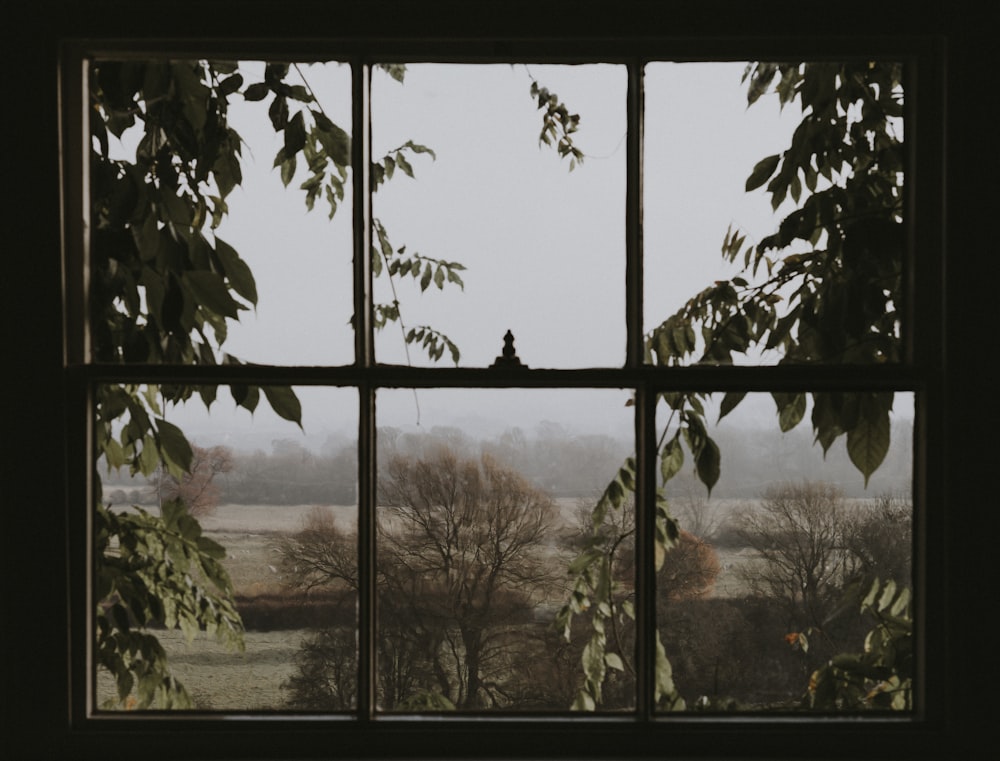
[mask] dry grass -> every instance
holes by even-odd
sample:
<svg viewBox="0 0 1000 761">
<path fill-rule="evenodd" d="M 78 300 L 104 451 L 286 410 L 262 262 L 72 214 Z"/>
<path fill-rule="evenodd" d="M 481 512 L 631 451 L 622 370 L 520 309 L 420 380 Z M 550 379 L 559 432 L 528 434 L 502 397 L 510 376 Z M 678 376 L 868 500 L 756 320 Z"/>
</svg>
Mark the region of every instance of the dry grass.
<svg viewBox="0 0 1000 761">
<path fill-rule="evenodd" d="M 187 689 L 197 710 L 230 711 L 265 711 L 282 710 L 286 696 L 281 686 L 294 672 L 294 657 L 307 631 L 293 630 L 269 632 L 247 632 L 245 636 L 246 652 L 236 652 L 202 635 L 189 644 L 179 631 L 162 631 L 156 633 L 167 652 L 172 673 Z M 114 696 L 114 685 L 109 675 L 103 671 L 97 676 L 98 704 Z"/>
</svg>

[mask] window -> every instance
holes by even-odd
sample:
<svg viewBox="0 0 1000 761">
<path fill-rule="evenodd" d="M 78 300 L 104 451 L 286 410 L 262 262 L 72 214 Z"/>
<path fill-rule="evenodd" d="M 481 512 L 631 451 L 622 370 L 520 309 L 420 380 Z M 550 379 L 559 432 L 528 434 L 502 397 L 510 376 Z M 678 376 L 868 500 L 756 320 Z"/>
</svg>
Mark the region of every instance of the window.
<svg viewBox="0 0 1000 761">
<path fill-rule="evenodd" d="M 370 665 L 359 682 L 357 705 L 340 716 L 328 716 L 322 726 L 307 716 L 282 715 L 245 719 L 257 738 L 264 723 L 280 728 L 306 752 L 322 752 L 325 743 L 336 742 L 349 753 L 372 742 L 386 751 L 420 739 L 437 728 L 446 727 L 457 746 L 450 752 L 459 753 L 461 746 L 472 747 L 472 738 L 480 734 L 492 740 L 508 736 L 503 747 L 513 754 L 527 751 L 522 743 L 573 737 L 566 748 L 582 748 L 584 743 L 595 743 L 592 752 L 611 752 L 616 737 L 630 736 L 641 748 L 649 749 L 669 732 L 680 733 L 683 748 L 693 749 L 708 725 L 713 733 L 727 725 L 719 714 L 677 716 L 661 714 L 654 701 L 653 671 L 649 667 L 655 659 L 658 620 L 655 605 L 655 584 L 650 571 L 644 571 L 656 549 L 655 495 L 662 459 L 658 455 L 658 438 L 665 420 L 670 415 L 669 398 L 657 404 L 662 394 L 716 392 L 715 400 L 726 398 L 727 393 L 749 392 L 741 407 L 747 409 L 758 396 L 765 399 L 773 392 L 788 394 L 788 416 L 797 414 L 800 392 L 891 391 L 914 408 L 918 428 L 915 459 L 919 462 L 933 460 L 938 444 L 919 427 L 928 425 L 940 400 L 936 370 L 941 344 L 939 331 L 940 315 L 933 302 L 920 301 L 923 311 L 919 316 L 913 304 L 932 291 L 934 262 L 939 259 L 931 236 L 908 234 L 907 266 L 904 304 L 899 304 L 899 355 L 888 362 L 855 363 L 845 367 L 829 366 L 815 367 L 807 363 L 755 364 L 720 366 L 691 363 L 671 368 L 661 368 L 655 353 L 647 363 L 643 339 L 653 319 L 642 308 L 653 309 L 649 280 L 642 276 L 657 265 L 649 260 L 645 240 L 640 234 L 638 212 L 645 200 L 637 176 L 638 149 L 636 129 L 626 130 L 623 195 L 620 199 L 623 244 L 617 280 L 622 341 L 622 355 L 615 359 L 592 361 L 570 358 L 563 367 L 549 368 L 543 354 L 525 351 L 532 339 L 532 330 L 515 331 L 517 352 L 528 368 L 488 367 L 490 361 L 462 363 L 456 368 L 426 367 L 420 361 L 409 364 L 377 364 L 374 359 L 384 354 L 380 342 L 389 332 L 375 332 L 374 323 L 378 314 L 367 302 L 384 298 L 376 291 L 370 296 L 367 289 L 368 239 L 378 240 L 378 229 L 368 226 L 369 217 L 381 215 L 379 195 L 374 196 L 370 212 L 364 208 L 366 200 L 353 205 L 351 201 L 365 196 L 363 178 L 350 177 L 339 214 L 349 210 L 353 220 L 351 246 L 359 265 L 351 277 L 350 302 L 363 307 L 356 310 L 355 324 L 370 322 L 351 342 L 354 358 L 293 361 L 266 359 L 267 364 L 252 365 L 220 364 L 193 367 L 185 363 L 124 362 L 112 364 L 92 362 L 81 336 L 71 336 L 68 381 L 74 406 L 69 411 L 77 416 L 104 393 L 114 397 L 121 386 L 151 384 L 161 387 L 175 385 L 234 387 L 238 398 L 244 385 L 247 389 L 246 403 L 255 387 L 268 389 L 275 405 L 294 418 L 294 404 L 278 390 L 290 385 L 304 392 L 313 390 L 329 396 L 328 409 L 353 408 L 356 418 L 351 421 L 358 431 L 356 481 L 360 536 L 359 568 L 367 570 L 368 580 L 359 579 L 358 607 L 361 637 L 358 651 L 359 663 Z M 379 607 L 376 557 L 365 554 L 378 547 L 377 493 L 390 479 L 382 469 L 386 462 L 377 449 L 384 444 L 382 416 L 393 402 L 409 405 L 415 388 L 422 414 L 429 415 L 432 401 L 442 407 L 453 405 L 459 396 L 505 400 L 512 397 L 512 389 L 528 388 L 531 397 L 574 397 L 580 389 L 578 409 L 607 407 L 609 416 L 625 417 L 635 452 L 636 522 L 640 540 L 636 547 L 638 575 L 636 579 L 638 633 L 634 652 L 640 665 L 634 691 L 636 708 L 621 715 L 601 715 L 598 722 L 580 720 L 580 715 L 563 715 L 538 718 L 519 713 L 511 717 L 477 714 L 475 723 L 441 713 L 418 719 L 388 715 L 378 707 L 375 617 Z M 668 63 L 691 57 L 714 59 L 727 57 L 722 45 L 693 57 L 689 45 L 676 54 L 663 42 L 629 46 L 627 58 L 613 42 L 598 43 L 593 51 L 584 52 L 585 45 L 568 44 L 558 57 L 581 65 L 613 65 L 623 72 L 627 87 L 622 109 L 629 124 L 636 125 L 642 112 L 636 93 L 637 75 L 644 74 L 651 80 L 660 68 L 702 65 Z M 364 125 L 365 97 L 357 98 L 357 87 L 369 72 L 357 64 L 405 61 L 413 67 L 428 65 L 423 59 L 459 60 L 485 66 L 509 59 L 527 59 L 534 69 L 536 52 L 514 46 L 513 53 L 501 47 L 483 59 L 458 42 L 441 54 L 430 54 L 418 43 L 374 41 L 359 53 L 357 43 L 344 45 L 343 58 L 350 72 L 353 93 L 349 101 L 353 125 Z M 140 727 L 154 736 L 165 736 L 173 732 L 196 732 L 202 737 L 220 733 L 210 744 L 221 749 L 220 736 L 229 734 L 222 716 L 166 717 L 113 715 L 104 717 L 87 711 L 88 689 L 74 682 L 74 717 L 79 723 L 79 737 L 92 733 L 119 732 L 122 727 Z M 916 701 L 917 710 L 899 721 L 889 716 L 879 716 L 861 726 L 818 722 L 807 716 L 797 716 L 792 724 L 805 727 L 826 737 L 845 737 L 848 744 L 885 736 L 916 737 L 926 714 L 935 715 L 934 698 L 921 698 Z M 723 730 L 721 752 L 735 751 L 749 741 L 760 752 L 777 747 L 781 737 L 794 736 L 798 729 L 789 729 L 784 736 L 775 717 L 741 715 L 738 719 L 739 742 Z M 917 507 L 918 562 L 925 559 L 926 530 L 920 526 L 933 506 L 928 503 L 939 489 L 928 474 L 917 473 L 914 497 Z M 888 61 L 901 60 L 909 72 L 933 66 L 934 56 L 915 44 L 878 58 Z M 85 627 L 73 629 L 74 675 L 78 679 L 86 673 L 81 669 L 91 636 Z M 932 176 L 929 192 L 910 184 L 907 172 L 907 203 L 926 208 L 934 206 L 933 170 L 925 170 L 923 177 Z M 916 109 L 907 98 L 906 130 L 913 124 L 930 131 L 921 138 L 934 141 L 933 119 L 921 115 L 934 112 L 933 103 L 928 112 Z M 72 222 L 67 225 L 68 267 L 86 259 L 73 258 L 85 238 Z M 126 49 L 103 43 L 83 46 L 82 53 L 112 60 Z M 487 360 L 501 353 L 502 335 L 488 335 L 470 345 L 470 351 L 486 345 Z M 73 587 L 72 616 L 86 615 L 90 606 L 80 601 L 87 583 L 76 581 Z M 78 495 L 88 491 L 80 462 L 70 461 L 74 472 L 69 491 Z M 77 539 L 91 536 L 83 524 L 87 517 L 76 512 L 70 518 L 71 534 Z M 69 555 L 75 579 L 87 565 L 78 541 Z M 192 60 L 217 51 L 200 46 L 184 47 L 178 60 Z M 364 141 L 354 138 L 351 165 L 367 165 Z M 920 214 L 905 214 L 906 224 L 924 232 L 931 226 Z M 74 280 L 70 271 L 68 298 L 72 314 L 79 318 L 83 311 L 72 312 L 75 298 L 83 302 L 85 294 L 71 287 Z M 90 450 L 89 436 L 77 434 L 70 449 L 78 454 Z M 934 684 L 936 666 L 930 664 L 922 673 L 931 681 L 918 687 L 921 691 Z M 497 400 L 489 406 L 512 415 L 515 404 Z M 373 143 L 377 133 L 375 90 L 371 91 Z M 277 752 L 276 741 L 268 734 L 266 753 Z M 654 144 L 651 126 L 646 122 L 648 151 Z M 67 166 L 73 167 L 73 149 L 67 153 Z M 149 52 L 142 50 L 138 60 L 150 60 Z M 262 390 L 261 411 L 269 394 Z M 711 469 L 711 455 L 706 455 L 705 468 Z M 189 283 L 185 286 L 196 289 L 207 284 Z M 583 350 L 588 348 L 577 341 L 572 348 Z M 585 156 L 583 169 L 595 162 Z M 932 89 L 929 96 L 921 89 L 921 98 L 934 98 Z M 268 49 L 266 58 L 281 58 Z M 76 166 L 83 166 L 82 156 L 76 156 Z M 519 740 L 513 739 L 511 729 L 516 727 Z M 70 93 L 75 89 L 64 82 L 65 92 Z M 78 319 L 70 319 L 69 325 L 80 325 Z M 543 401 L 540 406 L 548 408 L 553 402 Z M 143 46 L 128 45 L 133 52 Z M 652 114 L 647 102 L 646 118 Z M 71 198 L 77 191 L 67 188 Z M 739 56 L 748 60 L 759 56 Z M 467 343 L 457 343 L 464 350 Z"/>
</svg>

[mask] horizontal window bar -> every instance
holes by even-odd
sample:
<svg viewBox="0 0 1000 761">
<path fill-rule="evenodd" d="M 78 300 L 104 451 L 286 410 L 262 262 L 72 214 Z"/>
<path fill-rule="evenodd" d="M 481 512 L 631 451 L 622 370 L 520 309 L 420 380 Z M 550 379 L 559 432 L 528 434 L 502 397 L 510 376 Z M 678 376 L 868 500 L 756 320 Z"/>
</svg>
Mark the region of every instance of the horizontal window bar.
<svg viewBox="0 0 1000 761">
<path fill-rule="evenodd" d="M 717 390 L 745 389 L 754 390 L 794 386 L 822 389 L 897 389 L 918 390 L 931 382 L 934 376 L 920 369 L 895 366 L 786 366 L 764 367 L 719 366 L 564 369 L 451 368 L 420 368 L 381 366 L 364 369 L 351 366 L 325 367 L 117 365 L 80 365 L 68 370 L 72 382 L 225 383 L 230 382 L 276 384 L 393 387 L 525 387 L 589 387 L 622 388 L 649 385 L 662 389 Z"/>
</svg>

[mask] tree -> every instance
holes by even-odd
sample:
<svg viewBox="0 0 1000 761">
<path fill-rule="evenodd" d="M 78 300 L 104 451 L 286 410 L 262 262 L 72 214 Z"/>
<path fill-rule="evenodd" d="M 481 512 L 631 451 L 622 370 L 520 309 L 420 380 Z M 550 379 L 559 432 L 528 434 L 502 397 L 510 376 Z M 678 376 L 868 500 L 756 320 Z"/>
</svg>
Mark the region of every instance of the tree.
<svg viewBox="0 0 1000 761">
<path fill-rule="evenodd" d="M 828 363 L 880 363 L 898 361 L 902 353 L 897 308 L 902 301 L 904 145 L 896 125 L 903 114 L 902 64 L 860 61 L 843 63 L 753 63 L 744 72 L 750 106 L 772 89 L 782 107 L 799 100 L 803 117 L 786 151 L 761 159 L 751 170 L 744 187 L 749 193 L 765 186 L 775 210 L 789 197 L 795 205 L 772 234 L 753 244 L 738 230 L 727 230 L 722 242 L 722 257 L 740 268 L 737 275 L 711 284 L 647 334 L 645 345 L 647 362 L 663 366 L 731 364 L 733 355 L 756 350 L 780 351 L 779 364 Z M 814 439 L 826 450 L 843 435 L 850 458 L 866 482 L 889 451 L 892 391 L 774 393 L 779 427 L 784 433 L 803 421 L 811 395 Z M 634 483 L 634 465 L 624 464 L 592 509 L 595 545 L 586 549 L 570 566 L 578 581 L 559 618 L 568 637 L 571 617 L 583 613 L 592 621 L 594 652 L 582 666 L 587 677 L 576 705 L 591 709 L 599 702 L 604 648 L 601 633 L 612 613 L 609 586 L 591 583 L 604 557 L 598 550 L 601 527 L 608 516 L 620 510 Z M 674 392 L 659 394 L 669 413 L 658 445 L 664 486 L 682 469 L 687 449 L 699 479 L 710 492 L 721 472 L 721 452 L 706 428 L 705 392 Z M 677 526 L 662 495 L 657 505 L 656 565 L 676 543 Z M 658 643 L 656 701 L 676 708 L 684 705 L 670 678 L 669 665 Z M 720 419 L 738 406 L 747 392 L 728 391 L 720 403 Z"/>
<path fill-rule="evenodd" d="M 888 581 L 908 587 L 910 579 L 911 535 L 911 507 L 902 500 L 888 495 L 880 495 L 869 504 L 848 506 L 838 489 L 828 484 L 804 481 L 779 485 L 766 491 L 757 506 L 740 515 L 738 533 L 759 557 L 739 570 L 748 586 L 756 593 L 783 602 L 792 627 L 811 628 L 828 632 L 831 621 L 841 611 L 843 591 L 859 579 Z"/>
<path fill-rule="evenodd" d="M 913 506 L 911 500 L 895 494 L 881 494 L 876 496 L 873 502 L 850 514 L 842 530 L 845 551 L 849 553 L 857 573 L 867 578 L 894 582 L 899 585 L 909 587 L 912 583 L 912 565 L 913 547 L 912 542 Z"/>
<path fill-rule="evenodd" d="M 848 520 L 844 498 L 834 486 L 822 483 L 802 482 L 778 485 L 766 491 L 757 505 L 741 514 L 739 535 L 757 553 L 758 559 L 741 566 L 740 573 L 753 592 L 782 601 L 786 608 L 793 627 L 823 627 L 846 581 L 853 575 L 854 565 L 843 543 L 844 527 Z"/>
<path fill-rule="evenodd" d="M 286 187 L 307 169 L 300 187 L 309 210 L 322 195 L 334 217 L 343 198 L 351 164 L 350 136 L 329 118 L 310 87 L 301 66 L 268 61 L 261 81 L 247 83 L 239 62 L 164 60 L 95 60 L 90 62 L 90 200 L 94 233 L 89 264 L 92 289 L 88 297 L 94 360 L 110 363 L 237 365 L 244 363 L 223 350 L 229 322 L 257 303 L 254 275 L 236 250 L 215 233 L 227 213 L 226 198 L 241 181 L 242 137 L 228 121 L 228 105 L 235 96 L 251 102 L 268 100 L 267 117 L 284 142 L 273 161 Z M 99 387 L 94 404 L 97 451 L 112 469 L 126 467 L 147 477 L 161 466 L 179 483 L 191 467 L 193 451 L 182 431 L 165 420 L 160 406 L 185 402 L 197 393 L 208 408 L 216 401 L 217 385 L 174 383 L 142 386 L 131 384 Z M 385 225 L 375 219 L 371 263 L 375 277 L 418 277 L 421 290 L 453 284 L 462 287 L 461 264 L 423 256 L 392 246 Z M 575 166 L 583 157 L 571 140 L 579 122 L 552 93 L 532 80 L 529 91 L 542 113 L 541 142 L 552 145 Z M 398 300 L 372 306 L 376 330 L 397 322 L 406 346 L 417 344 L 435 361 L 447 350 L 457 364 L 459 348 L 433 326 L 404 326 Z M 277 415 L 301 425 L 301 405 L 290 387 L 229 383 L 233 402 L 253 413 L 263 395 Z M 371 189 L 400 174 L 415 176 L 409 157 L 435 154 L 427 147 L 408 141 L 370 165 Z M 110 137 L 120 138 L 127 131 L 138 133 L 134 157 L 117 158 L 110 149 Z M 403 64 L 387 63 L 376 67 L 402 83 L 406 70 Z M 202 621 L 206 626 L 218 623 L 209 608 Z M 118 668 L 122 660 L 107 659 L 99 665 Z M 95 473 L 96 503 L 101 501 L 99 475 Z M 136 530 L 154 532 L 160 529 L 151 523 Z M 170 680 L 164 664 L 158 673 Z"/>
<path fill-rule="evenodd" d="M 443 448 L 421 459 L 392 459 L 380 484 L 380 573 L 391 579 L 390 586 L 407 589 L 408 613 L 440 638 L 440 646 L 430 653 L 440 692 L 460 709 L 504 705 L 505 664 L 498 664 L 510 635 L 506 625 L 529 621 L 532 608 L 549 590 L 551 571 L 543 552 L 555 524 L 556 508 L 551 498 L 534 488 L 516 472 L 502 467 L 486 456 L 477 461 L 459 458 L 451 449 Z"/>
<path fill-rule="evenodd" d="M 547 627 L 535 621 L 535 607 L 556 597 L 557 589 L 547 554 L 556 511 L 553 501 L 513 471 L 484 456 L 480 460 L 462 458 L 445 446 L 416 456 L 394 456 L 380 482 L 378 590 L 378 684 L 380 705 L 385 709 L 553 707 L 552 693 L 566 688 L 537 681 L 532 670 L 553 657 L 554 641 L 545 635 Z M 355 535 L 338 529 L 327 511 L 313 511 L 302 531 L 279 545 L 283 566 L 303 589 L 332 588 L 345 591 L 344 605 L 352 605 L 357 586 Z M 322 704 L 311 703 L 310 708 L 346 707 L 354 697 L 339 691 L 354 687 L 333 676 L 344 672 L 343 659 L 355 661 L 354 630 L 320 632 L 301 655 L 299 673 L 290 683 L 294 703 L 301 706 L 325 694 Z"/>
<path fill-rule="evenodd" d="M 214 478 L 221 473 L 229 473 L 233 467 L 233 455 L 231 450 L 224 446 L 214 446 L 206 449 L 192 444 L 192 457 L 189 468 L 179 479 L 163 469 L 159 469 L 149 481 L 157 501 L 172 500 L 179 500 L 183 502 L 189 514 L 195 517 L 201 517 L 211 514 L 219 503 L 219 487 Z"/>
<path fill-rule="evenodd" d="M 909 616 L 910 535 L 910 508 L 900 500 L 884 494 L 868 505 L 848 505 L 834 486 L 818 483 L 803 482 L 772 487 L 763 497 L 758 507 L 742 515 L 739 532 L 759 556 L 740 569 L 741 576 L 764 604 L 777 603 L 785 618 L 786 642 L 801 653 L 801 666 L 811 675 L 803 704 L 817 710 L 854 710 L 866 707 L 901 709 L 912 707 L 912 625 Z M 867 642 L 865 655 L 850 652 L 862 638 Z M 866 633 L 866 618 L 875 617 L 876 628 Z M 860 618 L 848 614 L 860 610 Z"/>
</svg>

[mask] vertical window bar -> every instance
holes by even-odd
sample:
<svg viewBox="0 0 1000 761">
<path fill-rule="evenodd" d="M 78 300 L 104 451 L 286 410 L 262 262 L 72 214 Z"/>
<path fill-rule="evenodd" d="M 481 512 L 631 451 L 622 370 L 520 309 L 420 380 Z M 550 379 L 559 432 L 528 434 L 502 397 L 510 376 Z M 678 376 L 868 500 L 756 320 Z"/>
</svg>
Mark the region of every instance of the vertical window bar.
<svg viewBox="0 0 1000 761">
<path fill-rule="evenodd" d="M 375 674 L 375 470 L 374 454 L 375 434 L 375 410 L 374 389 L 367 383 L 362 383 L 359 387 L 358 471 L 358 638 L 358 683 L 357 708 L 360 718 L 369 719 L 373 716 L 376 699 L 374 692 Z M 370 248 L 371 236 L 371 200 L 369 178 L 370 152 L 370 65 L 356 58 L 352 63 L 352 162 L 354 249 L 354 316 L 356 365 L 367 369 L 373 365 L 373 335 Z"/>
<path fill-rule="evenodd" d="M 655 638 L 656 634 L 655 599 L 655 509 L 657 485 L 656 460 L 656 421 L 655 416 L 657 393 L 647 385 L 636 388 L 635 423 L 637 461 L 635 505 L 636 547 L 635 578 L 636 652 L 635 656 L 637 700 L 636 708 L 639 719 L 646 722 L 650 719 L 655 708 Z"/>
<path fill-rule="evenodd" d="M 370 256 L 371 238 L 371 197 L 369 180 L 370 154 L 370 65 L 356 59 L 352 64 L 352 121 L 351 152 L 353 200 L 354 290 L 354 308 L 355 350 L 356 363 L 361 367 L 369 367 L 374 363 L 373 348 L 372 280 Z"/>
<path fill-rule="evenodd" d="M 635 499 L 636 541 L 635 587 L 636 597 L 636 709 L 641 720 L 648 720 L 654 708 L 655 628 L 654 552 L 656 475 L 655 470 L 656 439 L 655 418 L 656 394 L 649 391 L 648 387 L 636 388 L 635 427 L 637 479 Z M 626 208 L 627 366 L 634 368 L 643 365 L 643 170 L 644 62 L 637 59 L 629 63 L 627 103 L 627 173 Z"/>
<path fill-rule="evenodd" d="M 642 205 L 643 179 L 643 118 L 644 106 L 643 77 L 644 69 L 642 61 L 637 59 L 628 64 L 626 163 L 627 170 L 626 205 L 626 317 L 627 339 L 626 367 L 640 367 L 643 362 L 643 302 L 642 231 L 643 209 Z"/>
</svg>

